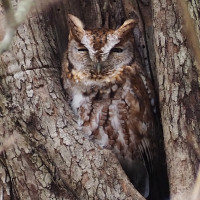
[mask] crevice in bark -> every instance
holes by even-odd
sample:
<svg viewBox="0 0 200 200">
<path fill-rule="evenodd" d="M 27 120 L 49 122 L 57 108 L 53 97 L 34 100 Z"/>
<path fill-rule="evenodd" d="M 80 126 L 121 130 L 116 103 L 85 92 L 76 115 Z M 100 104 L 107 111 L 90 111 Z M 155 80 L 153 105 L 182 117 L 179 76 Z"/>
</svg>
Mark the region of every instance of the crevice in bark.
<svg viewBox="0 0 200 200">
<path fill-rule="evenodd" d="M 136 0 L 139 13 L 141 18 L 141 22 L 143 26 L 144 32 L 144 40 L 146 45 L 147 46 L 143 46 L 144 49 L 146 47 L 147 57 L 149 65 L 149 69 L 152 82 L 152 83 L 154 86 L 155 89 L 155 80 L 152 70 L 150 59 L 148 44 L 147 39 L 146 33 L 147 34 L 145 23 L 144 16 L 143 18 L 143 13 L 140 6 L 140 0 Z M 157 93 L 157 90 L 154 91 Z"/>
<path fill-rule="evenodd" d="M 159 145 L 160 162 L 162 163 L 161 165 L 160 172 L 158 172 L 158 182 L 162 182 L 163 184 L 160 188 L 164 196 L 169 196 L 169 182 L 167 172 L 167 166 L 165 148 L 164 141 L 162 124 L 161 120 L 161 116 L 159 98 L 159 93 L 158 88 L 155 81 L 155 72 L 153 73 L 152 65 L 151 64 L 149 50 L 151 48 L 151 55 L 154 54 L 155 54 L 155 52 L 152 46 L 150 47 L 149 47 L 148 43 L 147 34 L 148 34 L 146 29 L 145 18 L 143 15 L 142 6 L 146 6 L 149 5 L 149 2 L 142 5 L 141 4 L 140 0 L 136 0 L 138 9 L 143 27 L 144 31 L 144 38 L 147 55 L 148 63 L 149 63 L 148 68 L 154 89 L 156 98 L 156 115 L 157 127 L 157 131 L 158 137 L 157 137 Z M 153 35 L 151 35 L 150 38 L 153 38 Z"/>
<path fill-rule="evenodd" d="M 9 168 L 6 163 L 7 155 L 6 157 L 6 152 L 2 152 L 4 153 L 0 154 L 0 163 L 3 168 L 4 169 L 6 174 L 6 179 L 5 179 L 7 186 L 8 184 L 9 189 L 9 193 L 8 193 L 5 191 L 6 189 L 2 183 L 2 185 L 3 189 L 2 187 L 3 193 L 3 198 L 5 197 L 7 199 L 9 195 L 10 197 L 10 199 L 13 200 L 19 200 L 19 196 L 17 195 L 17 191 L 15 189 L 14 185 L 15 185 L 12 180 L 13 178 L 9 171 Z"/>
</svg>

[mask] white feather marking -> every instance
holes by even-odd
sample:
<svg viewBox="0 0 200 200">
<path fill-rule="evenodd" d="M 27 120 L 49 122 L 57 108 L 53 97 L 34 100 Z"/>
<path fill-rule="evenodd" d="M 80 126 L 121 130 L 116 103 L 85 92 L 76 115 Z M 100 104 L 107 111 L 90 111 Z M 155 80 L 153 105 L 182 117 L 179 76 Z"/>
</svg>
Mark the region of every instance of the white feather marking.
<svg viewBox="0 0 200 200">
<path fill-rule="evenodd" d="M 100 140 L 96 140 L 96 143 L 102 147 L 108 146 L 108 140 L 109 142 L 108 136 L 104 131 L 103 127 L 101 125 L 99 128 L 99 131 L 101 138 Z"/>
<path fill-rule="evenodd" d="M 92 40 L 89 35 L 86 34 L 82 37 L 81 42 L 87 49 L 88 49 L 89 53 L 90 56 L 93 61 L 94 61 L 94 57 L 96 53 L 96 52 L 93 47 L 93 45 L 91 45 L 91 42 Z"/>
<path fill-rule="evenodd" d="M 74 87 L 72 89 L 71 87 L 72 93 L 72 103 L 71 103 L 73 111 L 74 111 L 77 116 L 78 114 L 78 109 L 82 106 L 84 105 L 85 110 L 89 110 L 90 108 L 90 102 L 89 97 L 85 96 L 82 94 L 82 90 L 80 88 Z M 87 113 L 85 113 L 84 120 L 85 121 L 89 120 L 87 118 L 87 116 L 88 118 Z"/>
<path fill-rule="evenodd" d="M 98 128 L 99 124 L 99 119 L 100 121 L 103 106 L 102 106 L 97 109 L 99 110 L 95 110 L 95 117 L 91 122 L 91 127 L 92 131 Z"/>
<path fill-rule="evenodd" d="M 113 34 L 108 34 L 107 37 L 107 41 L 106 45 L 104 45 L 101 49 L 101 50 L 103 53 L 101 54 L 108 54 L 113 47 L 120 42 L 120 41 L 117 35 Z"/>
<path fill-rule="evenodd" d="M 83 96 L 81 92 L 75 91 L 77 92 L 73 95 L 72 106 L 73 110 L 77 113 L 77 109 L 85 102 L 86 98 L 84 97 Z"/>
<path fill-rule="evenodd" d="M 121 144 L 125 146 L 126 145 L 125 143 L 124 136 L 120 121 L 118 108 L 117 105 L 117 99 L 115 102 L 113 99 L 112 103 L 113 102 L 109 107 L 110 117 L 111 115 L 110 119 L 111 117 L 111 124 L 116 133 L 118 133 L 118 138 L 117 140 L 121 142 Z"/>
<path fill-rule="evenodd" d="M 130 104 L 129 100 L 126 100 L 127 93 L 129 93 L 133 95 L 134 97 L 135 95 L 135 94 L 133 90 L 130 88 L 132 88 L 131 85 L 130 80 L 127 80 L 123 87 L 123 89 L 122 98 L 125 99 L 126 103 L 130 106 Z"/>
</svg>

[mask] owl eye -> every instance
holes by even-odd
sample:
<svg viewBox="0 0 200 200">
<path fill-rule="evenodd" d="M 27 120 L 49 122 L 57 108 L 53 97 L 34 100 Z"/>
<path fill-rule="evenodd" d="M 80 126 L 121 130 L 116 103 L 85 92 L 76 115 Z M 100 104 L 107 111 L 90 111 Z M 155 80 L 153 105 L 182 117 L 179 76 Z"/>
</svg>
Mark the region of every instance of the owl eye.
<svg viewBox="0 0 200 200">
<path fill-rule="evenodd" d="M 119 53 L 123 52 L 123 49 L 121 48 L 114 48 L 110 50 L 112 51 L 111 52 Z"/>
<path fill-rule="evenodd" d="M 88 51 L 88 49 L 84 48 L 80 48 L 77 50 L 83 52 L 84 51 Z"/>
</svg>

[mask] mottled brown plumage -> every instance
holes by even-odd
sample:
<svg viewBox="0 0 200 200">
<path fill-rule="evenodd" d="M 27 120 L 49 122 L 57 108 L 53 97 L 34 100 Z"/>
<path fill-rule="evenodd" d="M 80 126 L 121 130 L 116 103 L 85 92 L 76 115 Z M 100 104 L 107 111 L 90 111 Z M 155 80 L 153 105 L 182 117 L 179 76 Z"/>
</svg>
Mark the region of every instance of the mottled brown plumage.
<svg viewBox="0 0 200 200">
<path fill-rule="evenodd" d="M 85 30 L 81 21 L 73 15 L 69 15 L 70 32 L 68 50 L 65 52 L 62 67 L 62 74 L 63 82 L 71 104 L 74 111 L 78 117 L 78 122 L 85 135 L 101 146 L 113 150 L 130 179 L 139 191 L 146 197 L 149 195 L 149 173 L 151 172 L 155 155 L 155 125 L 153 109 L 154 105 L 154 94 L 151 83 L 140 63 L 133 37 L 132 30 L 136 24 L 136 20 L 127 20 L 118 30 L 104 29 Z"/>
</svg>

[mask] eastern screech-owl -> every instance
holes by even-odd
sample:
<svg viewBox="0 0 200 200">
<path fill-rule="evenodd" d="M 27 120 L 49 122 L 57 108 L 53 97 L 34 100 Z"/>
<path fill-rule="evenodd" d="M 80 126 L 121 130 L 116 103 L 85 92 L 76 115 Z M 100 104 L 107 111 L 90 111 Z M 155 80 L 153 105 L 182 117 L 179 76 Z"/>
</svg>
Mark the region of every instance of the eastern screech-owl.
<svg viewBox="0 0 200 200">
<path fill-rule="evenodd" d="M 62 76 L 64 85 L 74 111 L 78 117 L 78 122 L 84 133 L 101 146 L 110 149 L 115 153 L 121 164 L 131 181 L 143 196 L 147 197 L 149 193 L 149 172 L 151 171 L 154 154 L 155 121 L 153 112 L 154 96 L 151 83 L 148 78 L 140 62 L 133 36 L 133 29 L 136 24 L 136 20 L 130 19 L 124 22 L 124 24 L 116 30 L 106 29 L 101 29 L 85 30 L 82 22 L 75 16 L 69 14 L 69 22 L 70 28 L 68 48 L 65 53 L 62 68 Z"/>
</svg>

